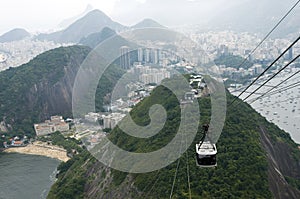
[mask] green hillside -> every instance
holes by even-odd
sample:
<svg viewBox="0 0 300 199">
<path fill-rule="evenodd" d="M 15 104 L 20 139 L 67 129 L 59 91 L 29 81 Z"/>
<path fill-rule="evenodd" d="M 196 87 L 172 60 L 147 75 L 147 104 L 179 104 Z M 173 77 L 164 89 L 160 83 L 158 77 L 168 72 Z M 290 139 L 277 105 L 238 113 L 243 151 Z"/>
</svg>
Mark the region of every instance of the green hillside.
<svg viewBox="0 0 300 199">
<path fill-rule="evenodd" d="M 33 131 L 33 122 L 39 122 L 46 117 L 43 114 L 43 110 L 46 105 L 48 100 L 46 98 L 51 96 L 44 96 L 47 88 L 53 88 L 65 75 L 65 68 L 69 66 L 76 70 L 87 54 L 89 53 L 90 49 L 86 47 L 72 46 L 74 47 L 60 48 L 48 51 L 38 56 L 28 63 L 16 68 L 12 68 L 0 73 L 0 118 L 3 118 L 6 123 L 13 127 L 9 130 L 28 133 Z M 48 110 L 50 114 L 53 110 Z M 55 96 L 51 99 L 54 100 Z"/>
<path fill-rule="evenodd" d="M 214 169 L 202 169 L 197 167 L 195 161 L 195 145 L 202 135 L 198 133 L 194 143 L 190 147 L 186 154 L 181 157 L 178 170 L 177 177 L 174 189 L 174 198 L 188 198 L 187 167 L 187 163 L 189 166 L 190 183 L 192 198 L 245 198 L 250 195 L 254 198 L 269 198 L 272 194 L 268 191 L 267 168 L 267 163 L 264 151 L 260 146 L 258 129 L 257 128 L 258 115 L 244 104 L 243 111 L 228 112 L 227 118 L 224 130 L 218 143 L 218 166 Z M 143 190 L 148 194 L 147 198 L 168 198 L 172 188 L 173 178 L 176 172 L 177 162 L 176 162 L 161 170 L 157 177 L 157 172 L 145 174 L 134 175 L 135 183 L 139 190 Z M 203 113 L 201 124 L 207 121 L 208 113 L 210 113 L 210 98 L 204 98 L 199 101 L 201 113 Z M 159 176 L 158 180 L 151 191 L 147 184 L 152 184 Z M 151 147 L 155 146 L 158 141 L 154 139 L 150 139 Z M 122 141 L 122 137 L 117 140 L 120 143 L 126 142 L 127 138 Z M 114 172 L 116 177 L 125 173 Z M 168 96 L 160 95 L 164 99 L 170 99 Z M 135 144 L 131 143 L 130 146 L 136 146 L 138 142 Z M 142 147 L 144 143 L 138 146 Z M 158 87 L 157 91 L 161 90 Z M 254 175 L 253 171 L 256 171 Z"/>
<path fill-rule="evenodd" d="M 11 68 L 0 73 L 0 122 L 4 120 L 8 133 L 16 135 L 21 134 L 34 135 L 33 123 L 38 123 L 50 118 L 51 115 L 62 115 L 65 117 L 72 117 L 72 91 L 75 77 L 81 64 L 91 50 L 89 47 L 81 46 L 72 46 L 68 47 L 62 47 L 48 51 L 39 55 L 28 63 L 15 68 Z M 116 65 L 112 64 L 107 70 L 100 81 L 97 90 L 96 97 L 97 111 L 102 109 L 104 96 L 111 91 L 115 82 L 121 77 L 124 72 Z"/>
<path fill-rule="evenodd" d="M 192 198 L 267 198 L 278 197 L 271 187 L 274 182 L 269 179 L 271 166 L 267 157 L 268 152 L 263 146 L 261 140 L 261 127 L 266 130 L 273 146 L 284 145 L 283 150 L 290 151 L 287 155 L 279 158 L 283 161 L 288 161 L 292 165 L 300 161 L 300 154 L 296 144 L 292 141 L 289 135 L 274 125 L 268 122 L 260 115 L 245 103 L 241 103 L 234 110 L 229 108 L 227 114 L 225 125 L 218 143 L 217 168 L 207 169 L 197 167 L 195 161 L 195 145 L 201 137 L 199 131 L 194 142 L 179 160 L 160 170 L 143 174 L 130 174 L 107 168 L 85 152 L 80 154 L 74 159 L 62 164 L 64 170 L 59 175 L 58 180 L 51 189 L 48 198 L 165 198 L 169 198 L 173 187 L 172 198 L 189 198 L 189 186 Z M 143 126 L 149 123 L 148 111 L 150 106 L 157 103 L 161 104 L 167 109 L 168 117 L 165 127 L 161 132 L 147 140 L 132 138 L 122 132 L 116 127 L 108 137 L 120 147 L 134 152 L 146 152 L 156 150 L 168 143 L 173 136 L 180 121 L 179 116 L 179 104 L 174 95 L 166 88 L 159 86 L 152 92 L 150 97 L 146 98 L 134 108 L 131 114 L 135 122 Z M 299 187 L 300 177 L 295 174 L 300 171 L 298 167 L 291 167 L 285 170 L 278 161 L 279 168 L 289 183 L 287 192 L 291 191 L 297 195 L 299 191 L 294 188 Z M 199 99 L 199 104 L 201 112 L 201 124 L 208 121 L 210 116 L 210 97 Z M 226 100 L 230 102 L 233 98 L 229 93 Z M 282 194 L 288 195 L 284 190 Z M 177 177 L 174 182 L 175 173 Z M 67 191 L 68 195 L 64 195 Z"/>
<path fill-rule="evenodd" d="M 253 64 L 253 63 L 247 60 L 245 61 L 246 60 L 242 57 L 238 55 L 234 55 L 228 54 L 230 55 L 222 55 L 215 59 L 214 61 L 216 65 L 225 65 L 226 67 L 230 67 L 238 69 L 238 68 L 242 68 L 246 69 L 250 68 Z M 243 63 L 242 65 L 240 64 Z"/>
</svg>

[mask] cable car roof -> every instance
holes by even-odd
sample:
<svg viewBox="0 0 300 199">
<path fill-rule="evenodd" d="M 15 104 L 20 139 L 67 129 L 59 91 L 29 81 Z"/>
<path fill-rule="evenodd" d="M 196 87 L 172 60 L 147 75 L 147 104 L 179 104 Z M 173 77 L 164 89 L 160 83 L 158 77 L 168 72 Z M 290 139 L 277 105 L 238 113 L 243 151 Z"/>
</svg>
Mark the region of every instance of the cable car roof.
<svg viewBox="0 0 300 199">
<path fill-rule="evenodd" d="M 210 142 L 206 141 L 205 143 L 204 141 L 199 149 L 200 144 L 196 144 L 196 150 L 197 154 L 202 155 L 213 155 L 217 154 L 217 149 L 215 144 L 211 144 Z"/>
</svg>

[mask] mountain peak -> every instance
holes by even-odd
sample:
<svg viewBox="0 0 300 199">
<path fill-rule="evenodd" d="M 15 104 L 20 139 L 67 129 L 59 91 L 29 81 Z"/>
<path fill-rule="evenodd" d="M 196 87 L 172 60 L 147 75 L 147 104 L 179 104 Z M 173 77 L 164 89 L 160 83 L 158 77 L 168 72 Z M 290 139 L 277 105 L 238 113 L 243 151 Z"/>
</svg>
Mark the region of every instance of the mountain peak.
<svg viewBox="0 0 300 199">
<path fill-rule="evenodd" d="M 98 44 L 112 36 L 116 35 L 116 32 L 112 29 L 108 27 L 104 27 L 101 31 L 102 32 L 93 33 L 91 34 L 86 37 L 82 38 L 79 43 L 90 47 L 93 48 L 97 46 Z"/>
<path fill-rule="evenodd" d="M 148 18 L 147 18 L 145 19 L 144 19 L 140 22 L 133 26 L 131 27 L 134 28 L 167 28 L 165 27 L 152 19 Z"/>
<path fill-rule="evenodd" d="M 84 11 L 81 13 L 77 15 L 67 19 L 65 19 L 57 26 L 60 28 L 66 28 L 77 20 L 81 18 L 93 10 L 94 10 L 92 6 L 89 4 L 88 4 Z"/>
<path fill-rule="evenodd" d="M 114 30 L 118 31 L 123 29 L 125 27 L 120 24 L 116 22 L 115 22 L 103 12 L 99 10 L 96 9 L 89 12 L 84 16 L 73 23 L 65 29 L 59 32 L 57 32 L 47 35 L 41 35 L 37 38 L 42 39 L 51 40 L 62 43 L 67 43 L 71 42 L 74 43 L 78 43 L 81 39 L 90 35 L 91 34 L 101 32 L 102 28 L 108 27 Z"/>
<path fill-rule="evenodd" d="M 0 43 L 16 41 L 21 40 L 25 38 L 31 36 L 29 35 L 31 34 L 24 29 L 20 28 L 16 28 L 14 29 L 13 29 L 7 32 L 0 36 Z"/>
<path fill-rule="evenodd" d="M 98 9 L 93 9 L 95 10 L 92 10 L 86 14 L 83 18 L 89 18 L 91 17 L 96 19 L 99 18 L 107 18 L 111 20 L 110 17 L 108 17 L 105 13 Z"/>
<path fill-rule="evenodd" d="M 117 33 L 112 29 L 108 27 L 104 27 L 101 32 L 103 34 L 105 34 L 108 35 L 106 34 L 113 35 Z"/>
</svg>

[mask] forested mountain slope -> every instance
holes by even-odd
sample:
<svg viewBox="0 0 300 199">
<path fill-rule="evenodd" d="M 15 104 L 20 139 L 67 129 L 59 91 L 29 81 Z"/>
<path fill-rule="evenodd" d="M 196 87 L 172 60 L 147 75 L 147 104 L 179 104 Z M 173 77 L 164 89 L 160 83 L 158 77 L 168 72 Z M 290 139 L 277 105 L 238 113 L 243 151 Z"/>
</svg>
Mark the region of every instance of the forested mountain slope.
<svg viewBox="0 0 300 199">
<path fill-rule="evenodd" d="M 179 160 L 160 170 L 142 174 L 131 174 L 109 169 L 86 152 L 80 154 L 68 162 L 61 165 L 64 169 L 59 175 L 58 180 L 51 189 L 48 198 L 158 198 L 169 198 L 172 190 L 172 198 L 189 198 L 189 194 L 194 198 L 285 198 L 299 198 L 300 169 L 299 165 L 300 155 L 297 145 L 293 142 L 288 134 L 269 122 L 244 102 L 233 109 L 229 107 L 223 132 L 217 144 L 218 150 L 217 160 L 219 165 L 215 168 L 200 168 L 196 166 L 195 157 L 195 145 L 201 137 L 200 128 L 194 142 Z M 168 115 L 167 123 L 161 132 L 147 140 L 132 138 L 115 128 L 109 136 L 110 140 L 120 147 L 131 151 L 142 152 L 152 151 L 168 143 L 172 138 L 180 120 L 179 103 L 173 94 L 166 87 L 159 86 L 152 93 L 150 97 L 146 98 L 134 108 L 131 114 L 134 120 L 139 124 L 147 124 L 149 117 L 146 113 L 151 105 L 158 103 L 166 108 Z M 199 99 L 201 114 L 201 124 L 208 121 L 210 116 L 210 97 Z M 227 93 L 228 103 L 234 98 Z M 270 162 L 270 155 L 275 155 L 274 162 Z M 269 137 L 267 145 L 264 136 Z M 176 181 L 173 180 L 176 173 Z"/>
</svg>

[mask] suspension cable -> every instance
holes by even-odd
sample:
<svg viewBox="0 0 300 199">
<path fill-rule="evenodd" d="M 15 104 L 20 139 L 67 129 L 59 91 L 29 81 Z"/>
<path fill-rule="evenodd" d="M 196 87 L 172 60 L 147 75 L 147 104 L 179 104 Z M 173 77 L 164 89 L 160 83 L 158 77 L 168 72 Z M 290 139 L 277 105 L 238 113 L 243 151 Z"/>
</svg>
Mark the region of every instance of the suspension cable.
<svg viewBox="0 0 300 199">
<path fill-rule="evenodd" d="M 300 86 L 300 82 L 296 82 L 296 83 L 291 84 L 287 86 L 281 88 L 277 90 L 272 92 L 273 93 L 268 93 L 270 94 L 266 95 L 260 99 L 267 97 L 272 96 L 270 95 L 275 95 L 282 92 L 282 91 L 286 91 L 294 88 Z"/>
<path fill-rule="evenodd" d="M 277 88 L 285 82 L 290 79 L 296 75 L 300 72 L 300 70 L 297 71 L 297 72 L 291 75 L 287 78 L 279 83 L 275 86 L 273 87 L 269 90 L 260 96 L 254 99 L 252 99 L 254 100 L 248 103 L 251 104 L 260 99 L 261 99 L 268 94 L 270 94 L 270 95 L 274 93 L 275 92 L 269 93 L 276 88 Z M 281 89 L 283 88 L 279 88 L 279 90 Z"/>
<path fill-rule="evenodd" d="M 171 191 L 169 198 L 171 199 L 172 197 L 175 185 L 175 183 L 177 176 L 179 166 L 180 162 L 180 158 L 181 159 L 179 156 L 177 163 L 176 171 L 175 172 L 172 186 Z M 182 146 L 182 139 L 181 137 L 180 152 L 181 154 Z M 182 136 L 183 138 L 183 135 Z"/>
<path fill-rule="evenodd" d="M 158 181 L 160 179 L 161 175 L 157 175 L 160 173 L 160 169 L 157 173 L 155 179 L 156 177 L 156 179 L 152 185 L 150 189 L 145 196 L 145 198 L 147 198 L 149 194 L 153 189 Z"/>
<path fill-rule="evenodd" d="M 188 154 L 188 150 L 189 150 L 187 146 L 187 136 L 185 136 L 186 139 L 185 140 L 186 150 L 187 148 L 186 153 L 186 159 L 187 173 L 188 188 L 189 190 L 189 199 L 191 199 L 191 189 L 190 182 L 189 167 L 189 160 L 188 162 L 189 159 Z"/>
<path fill-rule="evenodd" d="M 267 83 L 275 77 L 286 68 L 292 63 L 300 57 L 300 54 L 298 55 L 283 67 L 277 72 L 273 75 L 261 85 L 253 91 L 245 98 L 242 100 L 244 101 L 250 97 L 251 96 L 257 91 L 261 88 Z"/>
</svg>

